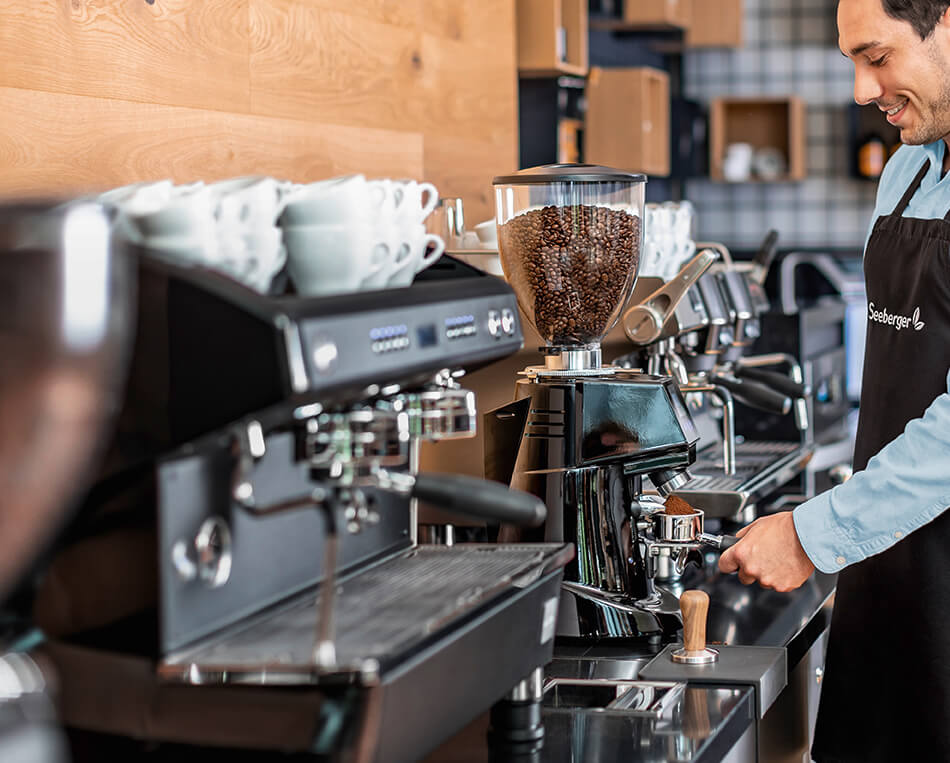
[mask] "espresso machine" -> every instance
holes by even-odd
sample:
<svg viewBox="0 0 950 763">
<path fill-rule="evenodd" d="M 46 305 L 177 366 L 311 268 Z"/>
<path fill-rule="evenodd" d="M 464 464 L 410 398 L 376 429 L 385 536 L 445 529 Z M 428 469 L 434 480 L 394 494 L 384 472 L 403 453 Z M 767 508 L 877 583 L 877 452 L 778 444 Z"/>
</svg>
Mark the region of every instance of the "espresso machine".
<svg viewBox="0 0 950 763">
<path fill-rule="evenodd" d="M 159 252 L 137 249 L 140 302 L 130 380 L 110 456 L 34 594 L 33 613 L 47 637 L 41 652 L 58 668 L 63 721 L 81 740 L 93 736 L 88 759 L 181 749 L 179 760 L 204 757 L 299 752 L 342 761 L 415 760 L 529 679 L 551 658 L 562 569 L 574 553 L 568 543 L 428 546 L 415 543 L 414 500 L 423 499 L 451 511 L 528 527 L 544 521 L 545 506 L 535 497 L 474 477 L 417 473 L 417 444 L 472 435 L 476 421 L 473 395 L 457 381 L 466 372 L 519 349 L 523 340 L 513 293 L 503 282 L 445 257 L 406 288 L 306 299 L 279 288 L 262 295 L 210 269 L 173 263 Z"/>
<path fill-rule="evenodd" d="M 544 365 L 525 368 L 515 385 L 514 401 L 486 414 L 486 476 L 543 498 L 548 516 L 543 529 L 516 532 L 502 526 L 499 537 L 576 543 L 577 557 L 565 570 L 557 632 L 561 638 L 661 640 L 681 627 L 677 597 L 654 583 L 659 558 L 674 556 L 679 567 L 698 557 L 699 536 L 672 538 L 653 515 L 662 513 L 662 504 L 642 500 L 645 478 L 664 496 L 687 484 L 698 435 L 675 378 L 603 364 L 600 342 L 617 321 L 638 275 L 645 176 L 593 165 L 548 165 L 494 178 L 500 258 L 508 281 L 514 290 L 522 310 L 544 340 Z M 694 283 L 716 259 L 705 251 L 694 258 L 682 278 Z"/>
<path fill-rule="evenodd" d="M 801 472 L 812 455 L 810 420 L 806 400 L 811 390 L 803 382 L 802 369 L 796 357 L 787 353 L 749 354 L 761 331 L 761 323 L 770 307 L 763 285 L 775 251 L 777 235 L 771 231 L 751 262 L 734 262 L 726 248 L 717 243 L 701 244 L 705 250 L 717 253 L 719 261 L 691 285 L 681 274 L 667 282 L 657 278 L 640 278 L 622 320 L 626 335 L 639 350 L 619 361 L 629 365 L 641 365 L 656 373 L 669 373 L 677 379 L 700 435 L 692 481 L 676 494 L 705 510 L 709 516 L 745 523 L 754 519 L 756 504 Z M 793 441 L 762 440 L 757 431 L 736 424 L 763 417 L 763 412 L 771 418 L 787 418 L 799 436 Z"/>
</svg>

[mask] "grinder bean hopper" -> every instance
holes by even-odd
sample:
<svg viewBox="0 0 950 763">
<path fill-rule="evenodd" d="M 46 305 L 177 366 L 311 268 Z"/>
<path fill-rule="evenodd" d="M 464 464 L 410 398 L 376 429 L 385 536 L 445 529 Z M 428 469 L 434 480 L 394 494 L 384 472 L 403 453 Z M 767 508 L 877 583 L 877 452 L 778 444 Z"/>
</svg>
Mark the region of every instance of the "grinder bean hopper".
<svg viewBox="0 0 950 763">
<path fill-rule="evenodd" d="M 563 164 L 538 167 L 495 178 L 496 219 L 502 267 L 523 312 L 545 342 L 543 365 L 525 368 L 516 384 L 515 401 L 485 414 L 486 476 L 541 497 L 548 509 L 545 526 L 520 535 L 527 539 L 576 543 L 577 555 L 565 570 L 557 634 L 587 639 L 644 637 L 657 640 L 681 627 L 677 598 L 655 585 L 646 556 L 646 510 L 641 507 L 642 479 L 646 475 L 661 494 L 668 494 L 688 482 L 687 466 L 694 461 L 697 433 L 674 379 L 602 365 L 601 340 L 615 324 L 637 278 L 641 247 L 645 176 L 600 166 Z M 501 539 L 512 540 L 523 531 L 502 526 Z M 697 278 L 708 265 L 695 268 Z"/>
</svg>

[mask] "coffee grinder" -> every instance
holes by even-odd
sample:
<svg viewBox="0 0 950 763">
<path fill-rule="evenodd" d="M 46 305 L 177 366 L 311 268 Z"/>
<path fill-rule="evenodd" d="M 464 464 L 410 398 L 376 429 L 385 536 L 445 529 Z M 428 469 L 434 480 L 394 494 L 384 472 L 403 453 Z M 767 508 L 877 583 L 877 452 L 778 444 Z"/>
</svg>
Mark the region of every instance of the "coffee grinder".
<svg viewBox="0 0 950 763">
<path fill-rule="evenodd" d="M 513 402 L 485 414 L 486 476 L 539 496 L 547 506 L 547 523 L 524 539 L 576 543 L 577 557 L 565 568 L 557 634 L 564 639 L 643 638 L 659 640 L 680 628 L 679 604 L 674 595 L 654 584 L 657 555 L 674 553 L 681 564 L 687 560 L 653 535 L 651 514 L 663 506 L 642 499 L 644 476 L 662 496 L 686 484 L 698 436 L 674 378 L 603 365 L 600 342 L 616 322 L 636 280 L 641 250 L 645 176 L 595 165 L 543 165 L 494 179 L 499 248 L 502 266 L 523 313 L 544 341 L 544 364 L 520 371 Z M 693 282 L 712 264 L 713 256 L 701 253 L 680 276 Z M 517 538 L 514 528 L 501 527 L 501 540 Z"/>
</svg>

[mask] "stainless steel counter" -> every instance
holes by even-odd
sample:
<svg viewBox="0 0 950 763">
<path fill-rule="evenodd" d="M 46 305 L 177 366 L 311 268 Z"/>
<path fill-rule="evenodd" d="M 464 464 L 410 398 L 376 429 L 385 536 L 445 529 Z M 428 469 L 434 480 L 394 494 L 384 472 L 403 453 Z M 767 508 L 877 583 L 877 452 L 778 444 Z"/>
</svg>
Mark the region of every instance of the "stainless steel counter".
<svg viewBox="0 0 950 763">
<path fill-rule="evenodd" d="M 829 600 L 834 591 L 835 577 L 818 573 L 797 590 L 783 594 L 753 586 L 743 586 L 734 575 L 721 575 L 712 562 L 702 571 L 690 569 L 680 587 L 705 589 L 711 600 L 707 631 L 708 640 L 737 645 L 780 646 L 788 648 L 789 688 L 760 723 L 756 741 L 754 690 L 750 687 L 718 687 L 690 685 L 660 718 L 648 718 L 590 707 L 543 707 L 545 742 L 542 751 L 531 761 L 688 761 L 755 760 L 757 740 L 760 758 L 774 727 L 787 739 L 797 735 L 796 746 L 806 745 L 814 714 L 814 699 L 803 700 L 800 683 L 814 680 L 814 659 L 821 660 L 830 613 Z M 661 645 L 611 645 L 559 644 L 554 659 L 545 670 L 547 678 L 610 679 L 635 679 L 644 665 L 661 649 Z M 494 760 L 486 745 L 487 716 L 476 721 L 425 759 L 429 763 L 471 763 Z"/>
</svg>

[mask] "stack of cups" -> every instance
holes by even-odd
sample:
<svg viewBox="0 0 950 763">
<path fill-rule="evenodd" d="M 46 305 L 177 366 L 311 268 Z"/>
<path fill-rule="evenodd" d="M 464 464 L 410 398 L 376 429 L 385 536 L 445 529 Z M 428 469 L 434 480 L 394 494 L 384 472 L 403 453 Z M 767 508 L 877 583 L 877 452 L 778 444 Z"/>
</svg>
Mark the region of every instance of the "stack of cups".
<svg viewBox="0 0 950 763">
<path fill-rule="evenodd" d="M 204 266 L 222 273 L 261 293 L 267 293 L 274 277 L 283 267 L 286 255 L 281 241 L 281 232 L 276 223 L 288 185 L 265 176 L 247 176 L 207 184 L 200 182 L 175 187 L 171 180 L 134 184 L 100 194 L 99 200 L 117 209 L 116 227 L 121 236 L 181 264 Z"/>
<path fill-rule="evenodd" d="M 444 243 L 439 236 L 427 233 L 423 221 L 439 200 L 434 185 L 410 180 L 368 180 L 362 175 L 351 175 L 298 186 L 291 192 L 279 220 L 288 257 L 288 271 L 299 295 L 319 296 L 374 289 L 408 286 L 416 274 L 439 258 L 444 250 Z"/>
</svg>

